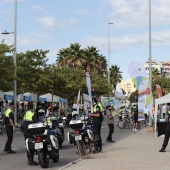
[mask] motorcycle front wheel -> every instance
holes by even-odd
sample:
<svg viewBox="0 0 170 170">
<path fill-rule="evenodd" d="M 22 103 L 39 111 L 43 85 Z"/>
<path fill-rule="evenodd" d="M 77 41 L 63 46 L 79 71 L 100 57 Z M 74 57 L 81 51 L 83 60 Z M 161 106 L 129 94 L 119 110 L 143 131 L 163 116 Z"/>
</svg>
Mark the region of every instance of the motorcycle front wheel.
<svg viewBox="0 0 170 170">
<path fill-rule="evenodd" d="M 46 152 L 43 150 L 42 150 L 38 152 L 38 157 L 40 166 L 43 168 L 47 168 L 49 164 L 49 159 L 47 155 L 48 155 L 47 152 Z"/>
<path fill-rule="evenodd" d="M 57 149 L 54 150 L 54 155 L 52 159 L 54 163 L 57 163 L 59 160 L 59 150 Z"/>
</svg>

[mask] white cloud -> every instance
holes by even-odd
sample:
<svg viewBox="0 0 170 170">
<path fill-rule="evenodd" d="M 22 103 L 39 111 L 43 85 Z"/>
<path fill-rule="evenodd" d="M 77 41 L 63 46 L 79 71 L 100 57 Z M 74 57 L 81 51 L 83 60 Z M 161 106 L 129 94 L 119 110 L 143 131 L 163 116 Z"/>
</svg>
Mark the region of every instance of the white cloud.
<svg viewBox="0 0 170 170">
<path fill-rule="evenodd" d="M 0 5 L 5 4 L 11 2 L 15 3 L 14 2 L 14 0 L 1 0 Z M 17 2 L 26 1 L 24 0 L 17 0 Z"/>
<path fill-rule="evenodd" d="M 129 47 L 133 47 L 137 46 L 140 47 L 144 46 L 148 46 L 149 40 L 149 34 L 147 33 L 142 33 L 144 34 L 134 35 L 128 35 L 121 37 L 116 38 L 112 37 L 110 39 L 110 47 L 111 51 L 118 51 L 122 49 L 125 49 Z M 108 38 L 96 37 L 90 36 L 86 38 L 88 39 L 82 41 L 81 43 L 84 48 L 85 48 L 88 46 L 95 46 L 99 49 L 103 51 L 107 51 L 108 49 Z M 169 40 L 170 34 L 170 30 L 166 30 L 168 31 L 161 31 L 152 33 L 152 45 L 155 46 L 170 46 L 170 38 Z"/>
<path fill-rule="evenodd" d="M 70 19 L 63 21 L 62 22 L 60 25 L 61 28 L 64 28 L 76 25 L 80 22 L 76 19 L 70 18 Z"/>
<path fill-rule="evenodd" d="M 48 16 L 44 17 L 35 17 L 35 21 L 36 21 L 42 25 L 44 27 L 52 29 L 56 29 L 56 25 L 55 20 L 53 17 L 49 17 Z"/>
<path fill-rule="evenodd" d="M 116 0 L 118 1 L 112 0 L 107 0 L 107 2 L 111 2 L 110 3 L 113 8 L 113 12 L 109 15 L 111 16 L 111 19 L 115 24 L 116 22 L 115 27 L 134 27 L 147 26 L 149 21 L 149 1 L 147 0 Z M 170 19 L 169 21 L 170 13 L 169 7 L 170 5 L 170 1 L 168 0 L 163 0 L 159 1 L 151 1 L 151 9 L 152 21 L 152 25 L 160 25 L 164 24 L 165 25 L 170 24 Z"/>
<path fill-rule="evenodd" d="M 31 7 L 35 10 L 42 11 L 46 10 L 41 6 L 36 4 L 35 4 Z"/>
</svg>

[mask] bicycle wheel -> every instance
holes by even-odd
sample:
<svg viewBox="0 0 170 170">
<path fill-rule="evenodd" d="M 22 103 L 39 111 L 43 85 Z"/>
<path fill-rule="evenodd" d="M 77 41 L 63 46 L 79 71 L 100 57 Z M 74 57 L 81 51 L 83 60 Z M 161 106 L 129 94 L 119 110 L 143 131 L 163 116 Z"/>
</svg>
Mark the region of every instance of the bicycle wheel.
<svg viewBox="0 0 170 170">
<path fill-rule="evenodd" d="M 121 129 L 125 128 L 124 127 L 124 122 L 122 121 L 118 121 L 118 127 Z"/>
</svg>

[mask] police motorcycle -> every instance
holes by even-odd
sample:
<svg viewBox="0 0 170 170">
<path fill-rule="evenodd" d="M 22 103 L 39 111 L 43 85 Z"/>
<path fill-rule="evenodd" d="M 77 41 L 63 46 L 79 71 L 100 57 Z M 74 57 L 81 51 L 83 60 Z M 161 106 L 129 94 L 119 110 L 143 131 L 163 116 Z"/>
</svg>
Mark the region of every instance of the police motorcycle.
<svg viewBox="0 0 170 170">
<path fill-rule="evenodd" d="M 84 112 L 82 117 L 79 117 L 77 114 L 76 118 L 72 117 L 74 118 L 70 121 L 70 128 L 74 129 L 72 133 L 68 133 L 67 136 L 68 140 L 70 143 L 74 143 L 76 145 L 78 152 L 80 156 L 83 156 L 89 153 L 92 153 L 92 151 L 94 148 L 94 139 L 92 129 L 92 123 L 90 118 L 84 115 L 86 114 Z"/>
<path fill-rule="evenodd" d="M 65 140 L 64 128 L 63 119 L 58 117 L 57 118 L 55 117 L 51 117 L 51 120 L 53 125 L 53 129 L 57 130 L 56 131 L 56 136 L 58 140 L 59 147 L 62 147 L 62 145 Z"/>
<path fill-rule="evenodd" d="M 33 150 L 38 156 L 39 163 L 42 168 L 47 168 L 49 165 L 49 160 L 52 159 L 54 163 L 57 163 L 59 160 L 59 156 L 58 141 L 56 135 L 56 131 L 52 129 L 53 124 L 49 122 L 50 121 L 46 118 L 44 119 L 47 120 L 43 123 L 33 123 L 28 126 L 28 130 L 33 134 L 33 138 L 27 138 L 26 141 L 26 147 L 28 151 Z"/>
</svg>

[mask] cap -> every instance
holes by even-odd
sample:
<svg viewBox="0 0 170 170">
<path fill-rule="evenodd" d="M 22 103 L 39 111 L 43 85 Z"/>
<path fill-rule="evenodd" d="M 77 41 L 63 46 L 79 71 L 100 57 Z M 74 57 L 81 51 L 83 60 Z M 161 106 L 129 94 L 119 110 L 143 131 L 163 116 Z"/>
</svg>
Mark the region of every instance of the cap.
<svg viewBox="0 0 170 170">
<path fill-rule="evenodd" d="M 13 106 L 14 104 L 14 102 L 9 103 L 9 106 Z"/>
</svg>

